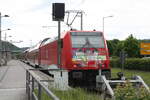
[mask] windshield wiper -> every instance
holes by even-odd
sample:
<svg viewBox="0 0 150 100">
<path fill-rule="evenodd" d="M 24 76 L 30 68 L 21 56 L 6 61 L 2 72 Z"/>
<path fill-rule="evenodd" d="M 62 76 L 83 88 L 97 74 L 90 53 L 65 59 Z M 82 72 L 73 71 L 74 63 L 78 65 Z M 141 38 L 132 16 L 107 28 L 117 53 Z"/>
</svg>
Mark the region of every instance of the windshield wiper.
<svg viewBox="0 0 150 100">
<path fill-rule="evenodd" d="M 81 50 L 87 46 L 87 48 L 93 48 L 97 51 L 99 50 L 91 44 L 88 38 L 89 37 L 85 38 L 86 43 L 80 48 L 79 49 L 78 51 L 83 51 Z"/>
</svg>

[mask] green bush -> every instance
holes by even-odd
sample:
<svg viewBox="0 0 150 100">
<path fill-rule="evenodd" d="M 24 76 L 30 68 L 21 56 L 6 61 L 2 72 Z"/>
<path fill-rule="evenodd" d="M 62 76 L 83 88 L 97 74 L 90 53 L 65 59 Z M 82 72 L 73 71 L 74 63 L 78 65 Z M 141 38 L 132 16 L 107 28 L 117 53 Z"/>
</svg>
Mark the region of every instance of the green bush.
<svg viewBox="0 0 150 100">
<path fill-rule="evenodd" d="M 141 70 L 146 71 L 150 71 L 150 59 L 146 59 L 136 58 L 129 58 L 125 60 L 124 68 L 126 69 Z M 110 62 L 110 66 L 116 68 L 114 67 L 118 68 L 121 68 L 121 65 L 119 59 L 112 59 Z"/>
<path fill-rule="evenodd" d="M 134 88 L 132 84 L 133 83 L 131 83 L 127 81 L 126 83 L 120 85 L 120 83 L 115 90 L 114 89 L 115 93 L 116 100 L 150 100 L 150 93 L 148 93 L 146 89 L 142 87 L 142 86 L 138 88 Z"/>
<path fill-rule="evenodd" d="M 110 66 L 116 68 L 120 68 L 120 63 L 119 59 L 111 59 L 110 62 Z"/>
</svg>

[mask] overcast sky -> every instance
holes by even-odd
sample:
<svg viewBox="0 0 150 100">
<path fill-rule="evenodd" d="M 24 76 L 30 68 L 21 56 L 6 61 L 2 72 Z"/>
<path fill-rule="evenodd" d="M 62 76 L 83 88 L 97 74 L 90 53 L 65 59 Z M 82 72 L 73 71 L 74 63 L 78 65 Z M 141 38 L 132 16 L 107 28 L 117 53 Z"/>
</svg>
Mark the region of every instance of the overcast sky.
<svg viewBox="0 0 150 100">
<path fill-rule="evenodd" d="M 150 1 L 148 0 L 0 0 L 0 11 L 3 17 L 3 15 L 7 14 L 11 17 L 7 18 L 2 17 L 2 30 L 9 28 L 12 30 L 8 31 L 3 31 L 2 33 L 2 37 L 4 37 L 4 34 L 7 33 L 7 36 L 11 35 L 13 37 L 8 37 L 7 39 L 7 40 L 11 40 L 15 42 L 22 40 L 24 41 L 21 43 L 13 43 L 16 45 L 20 47 L 30 46 L 35 44 L 39 41 L 46 37 L 53 37 L 57 35 L 57 22 L 52 21 L 52 3 L 65 3 L 66 10 L 82 10 L 85 12 L 83 20 L 83 26 L 84 30 L 91 30 L 95 29 L 101 31 L 102 31 L 102 21 L 103 17 L 110 16 L 110 15 L 114 16 L 110 18 L 105 18 L 105 38 L 110 40 L 111 39 L 121 39 L 121 40 L 126 38 L 131 34 L 138 39 L 149 39 L 150 37 Z M 79 18 L 77 18 L 73 24 L 74 29 L 75 28 L 80 29 Z M 61 31 L 67 30 L 67 26 L 63 23 L 67 21 L 65 20 L 66 21 L 62 22 L 62 26 Z M 44 26 L 52 26 L 50 27 L 42 27 Z"/>
</svg>

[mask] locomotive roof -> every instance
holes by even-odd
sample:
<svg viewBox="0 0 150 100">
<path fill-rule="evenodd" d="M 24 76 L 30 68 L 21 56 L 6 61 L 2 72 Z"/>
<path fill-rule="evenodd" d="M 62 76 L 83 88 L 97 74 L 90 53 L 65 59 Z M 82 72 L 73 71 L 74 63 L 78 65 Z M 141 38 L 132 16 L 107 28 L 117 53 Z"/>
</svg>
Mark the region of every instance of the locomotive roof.
<svg viewBox="0 0 150 100">
<path fill-rule="evenodd" d="M 32 52 L 30 51 L 39 50 L 37 49 L 41 46 L 43 46 L 47 44 L 56 40 L 58 40 L 58 37 L 53 37 L 55 38 L 46 38 L 41 41 L 36 45 L 27 50 L 27 51 Z M 63 38 L 67 33 L 74 32 L 99 32 L 101 31 L 81 31 L 73 30 L 69 30 L 71 31 L 63 32 L 61 34 L 61 38 Z M 103 32 L 101 32 L 101 33 L 102 33 Z"/>
<path fill-rule="evenodd" d="M 29 52 L 33 51 L 38 50 L 39 46 L 40 48 L 41 42 L 41 40 L 39 43 L 29 49 L 28 52 Z"/>
<path fill-rule="evenodd" d="M 58 37 L 53 37 L 55 38 L 45 38 L 42 42 L 40 46 L 46 45 L 47 44 L 56 40 L 58 40 Z M 67 33 L 74 32 L 98 32 L 103 33 L 99 31 L 81 31 L 73 30 L 69 30 L 71 31 L 63 32 L 61 34 L 61 38 L 65 38 L 64 37 Z"/>
</svg>

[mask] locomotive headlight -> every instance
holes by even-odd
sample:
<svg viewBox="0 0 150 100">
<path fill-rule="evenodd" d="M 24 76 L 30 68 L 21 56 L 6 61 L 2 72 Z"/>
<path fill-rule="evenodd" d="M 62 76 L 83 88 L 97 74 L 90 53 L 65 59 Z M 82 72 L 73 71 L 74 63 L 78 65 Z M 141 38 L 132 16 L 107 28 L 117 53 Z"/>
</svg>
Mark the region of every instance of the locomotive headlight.
<svg viewBox="0 0 150 100">
<path fill-rule="evenodd" d="M 80 60 L 72 60 L 73 66 L 74 67 L 83 67 L 87 65 L 88 64 L 84 61 Z"/>
<path fill-rule="evenodd" d="M 78 65 L 73 65 L 74 68 L 78 67 L 76 66 Z"/>
</svg>

